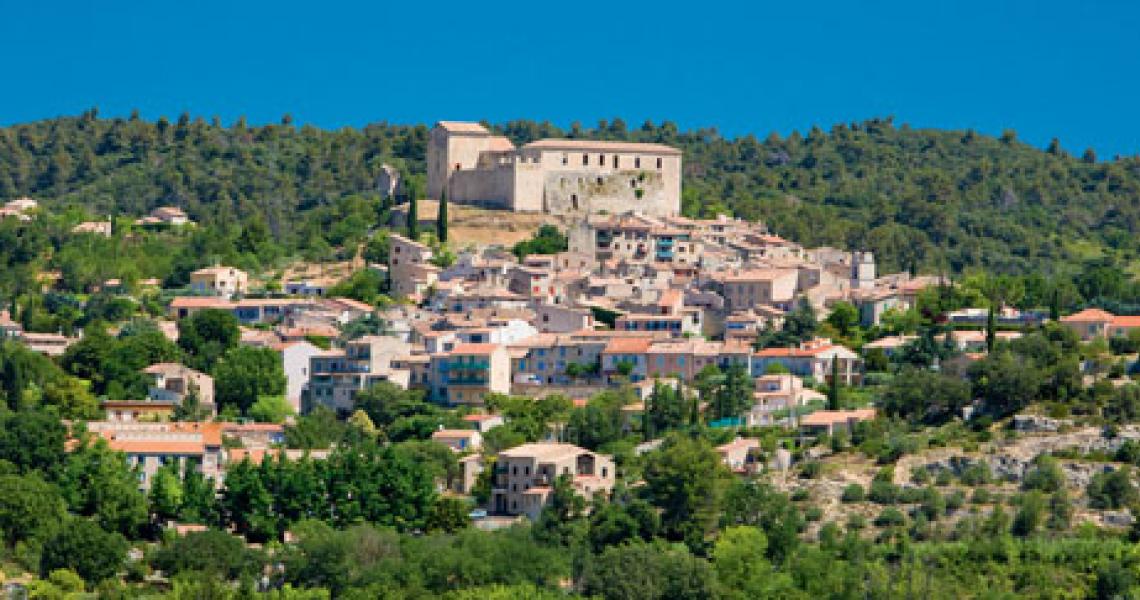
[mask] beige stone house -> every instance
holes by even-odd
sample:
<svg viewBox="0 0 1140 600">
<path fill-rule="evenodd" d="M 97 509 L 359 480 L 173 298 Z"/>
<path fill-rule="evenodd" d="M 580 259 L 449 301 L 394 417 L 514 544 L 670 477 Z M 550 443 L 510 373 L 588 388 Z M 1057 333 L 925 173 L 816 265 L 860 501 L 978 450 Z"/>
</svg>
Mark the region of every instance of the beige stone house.
<svg viewBox="0 0 1140 600">
<path fill-rule="evenodd" d="M 496 463 L 492 489 L 491 508 L 493 512 L 514 515 L 526 515 L 532 519 L 537 518 L 550 499 L 555 481 L 559 476 L 568 476 L 576 492 L 588 498 L 596 494 L 608 494 L 614 486 L 616 475 L 612 457 L 592 452 L 570 444 L 549 442 L 526 444 L 500 452 Z"/>
<path fill-rule="evenodd" d="M 233 267 L 215 266 L 197 270 L 191 273 L 190 280 L 192 291 L 198 294 L 230 298 L 236 295 L 241 295 L 248 292 L 248 273 Z"/>
</svg>

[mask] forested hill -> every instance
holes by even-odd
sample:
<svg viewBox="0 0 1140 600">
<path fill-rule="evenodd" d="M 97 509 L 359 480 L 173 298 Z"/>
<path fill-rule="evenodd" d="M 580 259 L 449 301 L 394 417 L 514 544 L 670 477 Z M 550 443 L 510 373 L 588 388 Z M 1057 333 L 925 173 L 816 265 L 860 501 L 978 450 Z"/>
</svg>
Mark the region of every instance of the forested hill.
<svg viewBox="0 0 1140 600">
<path fill-rule="evenodd" d="M 775 232 L 808 245 L 824 244 L 875 250 L 884 269 L 960 270 L 974 266 L 1014 273 L 1076 270 L 1081 262 L 1104 255 L 1125 267 L 1136 258 L 1135 232 L 1140 231 L 1140 162 L 1135 157 L 1101 162 L 1092 154 L 1070 157 L 1055 143 L 1045 151 L 1020 143 L 1012 131 L 996 139 L 971 132 L 911 129 L 886 119 L 813 130 L 806 135 L 725 138 L 713 130 L 681 131 L 669 122 L 630 129 L 621 120 L 562 130 L 547 123 L 516 121 L 495 127 L 518 142 L 553 136 L 663 142 L 681 147 L 685 154 L 684 210 L 695 217 L 725 212 L 767 221 Z M 428 127 L 380 124 L 329 131 L 292 125 L 287 117 L 278 125 L 251 127 L 240 121 L 227 126 L 184 115 L 175 122 L 100 118 L 91 110 L 85 114 L 0 129 L 0 200 L 29 195 L 49 206 L 82 205 L 93 214 L 140 214 L 161 203 L 179 205 L 204 224 L 240 225 L 255 219 L 267 225 L 279 243 L 294 248 L 318 233 L 302 213 L 330 204 L 346 196 L 371 192 L 384 162 L 409 173 L 422 191 Z"/>
</svg>

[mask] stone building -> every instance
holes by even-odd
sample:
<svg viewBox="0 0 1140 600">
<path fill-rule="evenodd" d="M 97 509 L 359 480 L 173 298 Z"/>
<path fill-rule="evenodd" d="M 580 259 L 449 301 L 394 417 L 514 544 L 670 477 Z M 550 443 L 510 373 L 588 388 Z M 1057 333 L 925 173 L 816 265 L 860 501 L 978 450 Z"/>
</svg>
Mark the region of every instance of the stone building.
<svg viewBox="0 0 1140 600">
<path fill-rule="evenodd" d="M 438 199 L 445 190 L 450 202 L 516 211 L 567 214 L 638 211 L 651 216 L 670 216 L 680 213 L 682 156 L 679 149 L 659 144 L 561 139 L 540 140 L 518 147 L 502 136 L 495 136 L 480 124 L 441 121 L 432 130 L 428 148 L 428 196 Z"/>
</svg>

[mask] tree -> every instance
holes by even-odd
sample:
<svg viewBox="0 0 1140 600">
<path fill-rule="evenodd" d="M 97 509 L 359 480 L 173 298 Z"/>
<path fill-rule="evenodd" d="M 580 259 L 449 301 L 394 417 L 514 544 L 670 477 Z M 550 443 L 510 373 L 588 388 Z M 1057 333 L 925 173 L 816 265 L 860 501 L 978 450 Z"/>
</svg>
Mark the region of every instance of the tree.
<svg viewBox="0 0 1140 600">
<path fill-rule="evenodd" d="M 59 478 L 59 485 L 71 511 L 79 515 L 92 518 L 104 529 L 121 533 L 130 538 L 135 538 L 148 519 L 147 499 L 138 488 L 139 477 L 135 469 L 129 467 L 123 454 L 110 449 L 105 439 L 99 438 L 94 440 L 89 436 L 83 436 L 74 450 L 68 455 Z"/>
<path fill-rule="evenodd" d="M 841 409 L 840 396 L 840 380 L 839 359 L 836 357 L 831 360 L 831 375 L 828 389 L 827 390 L 828 410 L 837 411 Z"/>
<path fill-rule="evenodd" d="M 996 318 L 994 305 L 991 303 L 988 310 L 987 317 L 987 321 L 985 334 L 985 338 L 987 353 L 991 353 L 993 352 L 996 340 Z"/>
<path fill-rule="evenodd" d="M 588 555 L 580 580 L 582 591 L 585 595 L 602 597 L 612 600 L 665 600 L 706 599 L 715 596 L 713 576 L 708 563 L 692 555 L 683 549 L 657 544 L 635 542 L 627 545 L 607 547 L 600 555 Z"/>
<path fill-rule="evenodd" d="M 427 531 L 442 531 L 448 533 L 454 533 L 469 526 L 471 522 L 469 504 L 457 498 L 445 497 L 437 500 L 432 507 L 427 517 L 426 524 Z"/>
<path fill-rule="evenodd" d="M 541 225 L 530 239 L 517 242 L 511 250 L 521 262 L 529 254 L 553 254 L 567 250 L 568 246 L 568 237 L 552 225 Z"/>
<path fill-rule="evenodd" d="M 128 546 L 127 540 L 118 534 L 105 531 L 92 521 L 84 518 L 72 518 L 60 528 L 56 534 L 45 542 L 41 553 L 40 572 L 43 577 L 58 569 L 71 569 L 88 582 L 99 582 L 115 576 L 123 565 Z"/>
<path fill-rule="evenodd" d="M 1126 507 L 1137 501 L 1138 493 L 1131 479 L 1131 471 L 1127 466 L 1107 473 L 1096 473 L 1091 479 L 1086 490 L 1090 507 L 1101 509 L 1117 509 Z"/>
<path fill-rule="evenodd" d="M 406 233 L 408 238 L 412 240 L 418 240 L 419 234 L 418 195 L 413 187 L 409 184 L 408 189 L 408 207 L 406 217 Z"/>
<path fill-rule="evenodd" d="M 34 410 L 0 415 L 0 460 L 7 461 L 16 467 L 19 472 L 24 473 L 39 471 L 49 478 L 57 474 L 65 461 L 65 442 L 67 431 L 57 417 L 42 411 Z"/>
<path fill-rule="evenodd" d="M 182 573 L 204 574 L 231 581 L 243 575 L 257 575 L 257 562 L 240 538 L 219 530 L 211 529 L 205 531 L 193 532 L 175 538 L 156 552 L 152 561 L 153 565 L 171 576 L 176 576 Z"/>
<path fill-rule="evenodd" d="M 831 325 L 842 338 L 850 338 L 857 330 L 860 320 L 858 309 L 850 303 L 841 301 L 834 305 L 826 319 L 827 323 Z"/>
<path fill-rule="evenodd" d="M 1019 504 L 1019 508 L 1013 520 L 1012 527 L 1012 533 L 1019 537 L 1027 537 L 1033 534 L 1039 528 L 1045 508 L 1045 496 L 1039 491 L 1034 490 L 1027 493 L 1022 496 Z"/>
<path fill-rule="evenodd" d="M 177 462 L 171 462 L 161 467 L 152 478 L 148 498 L 151 514 L 160 522 L 177 519 L 180 514 L 183 501 L 183 492 L 182 483 Z"/>
<path fill-rule="evenodd" d="M 448 204 L 446 191 L 441 191 L 438 206 L 438 210 L 436 224 L 436 229 L 437 237 L 440 243 L 445 244 L 448 240 Z"/>
<path fill-rule="evenodd" d="M 215 398 L 219 407 L 234 406 L 245 415 L 261 396 L 281 396 L 285 390 L 285 377 L 283 364 L 279 355 L 272 349 L 247 346 L 239 346 L 228 351 L 221 360 L 216 363 L 212 374 L 215 381 Z"/>
<path fill-rule="evenodd" d="M 970 385 L 958 377 L 905 366 L 891 381 L 881 395 L 878 404 L 887 415 L 916 422 L 934 424 L 943 423 L 959 415 L 961 411 L 971 400 Z"/>
<path fill-rule="evenodd" d="M 279 424 L 284 422 L 286 418 L 294 414 L 293 408 L 283 396 L 279 395 L 263 395 L 258 397 L 257 401 L 249 408 L 248 413 L 251 418 L 258 422 Z"/>
<path fill-rule="evenodd" d="M 210 371 L 218 360 L 229 351 L 237 347 L 240 339 L 240 328 L 237 320 L 231 311 L 215 309 L 205 309 L 196 312 L 190 316 L 179 321 L 179 346 L 187 353 L 190 366 L 203 371 Z"/>
<path fill-rule="evenodd" d="M 27 475 L 8 475 L 0 476 L 0 539 L 12 546 L 19 542 L 35 539 L 44 540 L 63 522 L 66 515 L 65 503 L 56 488 L 42 479 L 39 474 L 34 472 Z"/>
<path fill-rule="evenodd" d="M 700 547 L 715 528 L 724 494 L 731 476 L 717 454 L 707 442 L 672 434 L 659 449 L 649 455 L 644 469 L 647 497 L 652 504 L 661 510 L 662 533 L 669 539 L 686 541 L 691 547 Z"/>
</svg>

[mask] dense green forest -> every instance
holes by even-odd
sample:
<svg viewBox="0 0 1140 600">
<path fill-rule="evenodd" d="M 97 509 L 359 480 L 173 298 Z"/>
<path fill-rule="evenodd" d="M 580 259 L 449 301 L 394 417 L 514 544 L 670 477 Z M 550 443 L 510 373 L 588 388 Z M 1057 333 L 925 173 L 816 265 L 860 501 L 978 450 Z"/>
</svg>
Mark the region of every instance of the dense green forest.
<svg viewBox="0 0 1140 600">
<path fill-rule="evenodd" d="M 1055 140 L 1045 151 L 1020 142 L 1011 130 L 996 138 L 968 131 L 915 130 L 886 118 L 813 130 L 804 135 L 726 138 L 713 129 L 682 131 L 668 122 L 631 128 L 618 118 L 587 129 L 575 123 L 566 131 L 546 122 L 515 121 L 493 127 L 519 143 L 551 136 L 663 142 L 684 149 L 684 210 L 693 217 L 725 212 L 768 222 L 775 232 L 806 245 L 826 244 L 875 250 L 884 268 L 958 272 L 973 267 L 1013 274 L 1076 271 L 1085 260 L 1114 260 L 1128 271 L 1137 256 L 1134 234 L 1140 225 L 1140 160 L 1126 157 L 1102 162 L 1090 150 L 1081 157 L 1068 156 Z M 333 131 L 294 125 L 287 115 L 280 124 L 253 127 L 240 120 L 229 126 L 184 114 L 176 120 L 103 119 L 93 109 L 77 117 L 65 117 L 0 129 L 0 200 L 29 195 L 51 207 L 82 206 L 92 214 L 139 215 L 158 205 L 183 206 L 197 222 L 229 228 L 252 226 L 287 251 L 334 245 L 328 231 L 337 218 L 308 218 L 326 214 L 345 198 L 371 194 L 382 164 L 394 165 L 422 191 L 428 127 L 377 123 L 360 129 L 344 128 Z"/>
</svg>

